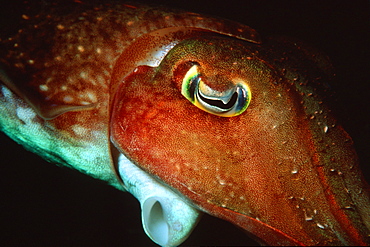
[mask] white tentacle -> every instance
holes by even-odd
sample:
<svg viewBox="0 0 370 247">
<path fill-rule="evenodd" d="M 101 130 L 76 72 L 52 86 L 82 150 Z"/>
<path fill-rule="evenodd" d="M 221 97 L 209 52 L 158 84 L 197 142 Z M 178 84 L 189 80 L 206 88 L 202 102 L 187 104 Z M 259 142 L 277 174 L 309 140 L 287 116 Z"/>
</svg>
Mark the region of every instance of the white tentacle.
<svg viewBox="0 0 370 247">
<path fill-rule="evenodd" d="M 120 175 L 128 191 L 138 199 L 141 205 L 142 213 L 142 219 L 143 227 L 147 235 L 157 244 L 163 246 L 177 246 L 186 240 L 196 225 L 201 214 L 198 210 L 186 203 L 182 198 L 167 187 L 161 184 L 145 172 L 128 160 L 124 155 L 120 154 L 118 158 L 118 166 Z"/>
</svg>

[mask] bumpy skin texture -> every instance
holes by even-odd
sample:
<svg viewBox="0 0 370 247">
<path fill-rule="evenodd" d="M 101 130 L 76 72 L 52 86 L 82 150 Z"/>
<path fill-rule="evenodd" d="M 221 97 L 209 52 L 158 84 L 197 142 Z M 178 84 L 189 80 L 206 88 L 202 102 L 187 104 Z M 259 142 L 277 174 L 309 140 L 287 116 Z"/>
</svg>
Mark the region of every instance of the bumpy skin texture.
<svg viewBox="0 0 370 247">
<path fill-rule="evenodd" d="M 55 7 L 53 2 L 43 5 L 34 2 L 26 5 L 27 11 L 23 14 L 18 35 L 2 37 L 1 61 L 2 67 L 2 81 L 32 107 L 38 114 L 29 115 L 18 112 L 16 117 L 11 117 L 12 113 L 17 112 L 15 103 L 8 99 L 5 92 L 1 97 L 6 99 L 2 106 L 4 111 L 2 129 L 29 149 L 37 148 L 37 152 L 49 160 L 68 165 L 92 176 L 105 180 L 117 188 L 121 188 L 111 168 L 106 164 L 111 164 L 108 133 L 110 93 L 116 88 L 117 81 L 110 83 L 115 62 L 122 52 L 127 49 L 136 38 L 159 29 L 170 27 L 191 27 L 200 29 L 205 28 L 210 31 L 218 29 L 222 33 L 236 33 L 237 37 L 245 38 L 258 42 L 255 31 L 238 24 L 211 18 L 204 18 L 196 14 L 139 5 L 135 6 L 116 2 L 101 4 L 89 4 L 68 1 Z M 26 118 L 30 125 L 41 122 L 40 129 L 33 135 L 27 131 L 26 120 L 21 118 Z M 139 52 L 129 53 L 129 61 L 137 61 Z M 131 71 L 137 66 L 134 62 L 119 71 Z M 47 139 L 45 142 L 33 145 L 31 140 Z M 19 104 L 18 111 L 27 107 Z M 135 50 L 140 51 L 143 47 L 135 46 Z M 62 143 L 67 146 L 59 148 Z M 76 146 L 73 150 L 67 147 Z"/>
<path fill-rule="evenodd" d="M 343 187 L 343 181 L 345 181 L 347 181 L 345 179 L 349 179 L 350 180 L 354 178 L 349 178 L 347 177 L 351 177 L 346 174 L 350 174 L 354 168 L 350 168 L 353 166 L 348 166 L 347 168 L 351 170 L 340 170 L 340 172 L 344 174 L 344 179 L 344 180 L 342 180 L 340 175 L 338 171 L 338 168 L 340 166 L 340 162 L 336 163 L 337 167 L 326 167 L 327 170 L 325 171 L 321 171 L 321 175 L 325 175 L 325 172 L 335 180 L 335 179 L 339 180 L 336 182 L 330 181 L 331 183 L 331 185 L 338 184 L 339 184 L 339 186 L 338 190 L 342 192 L 344 191 L 342 185 Z M 323 129 L 325 126 L 321 126 L 317 123 L 321 120 L 317 118 L 319 117 L 315 117 L 312 122 L 311 120 L 312 126 L 311 126 L 308 124 L 304 123 L 304 120 L 303 122 L 301 118 L 300 121 L 298 116 L 297 118 L 299 119 L 293 118 L 293 119 L 299 121 L 293 121 L 295 125 L 296 123 L 299 127 L 303 126 L 306 128 L 293 128 L 296 129 L 300 129 L 299 131 L 302 131 L 302 134 L 306 134 L 307 135 L 308 130 L 311 128 L 318 128 L 313 132 L 321 133 L 318 131 L 322 131 L 327 132 Z M 306 95 L 302 96 L 294 96 L 294 94 L 291 95 L 294 100 L 293 101 L 298 105 L 294 105 L 295 108 L 293 109 L 300 109 L 301 112 L 298 111 L 298 112 L 303 114 L 304 113 L 307 115 L 305 120 L 307 120 L 308 116 L 312 116 L 311 115 L 316 109 L 312 112 L 309 114 L 305 112 L 301 109 L 302 105 L 300 102 L 300 99 L 307 97 L 308 100 L 310 96 L 311 97 L 313 96 L 308 94 L 310 94 L 310 92 L 308 90 L 307 92 L 303 92 Z M 330 134 L 338 132 L 342 133 L 338 126 L 337 125 L 333 126 L 333 124 L 334 124 L 328 115 L 326 115 L 325 111 L 322 115 L 321 113 L 318 115 L 325 117 L 325 121 L 329 121 L 325 123 L 329 126 L 330 129 L 325 136 L 332 135 Z M 297 183 L 298 183 L 303 180 L 298 177 L 299 176 L 304 176 L 302 175 L 304 171 L 300 170 L 297 170 L 297 172 L 295 172 L 294 167 L 287 167 L 292 164 L 288 162 L 286 165 L 286 167 L 285 171 L 287 172 L 285 175 L 288 174 L 294 176 L 298 182 Z M 281 92 L 284 92 L 288 89 L 286 88 L 291 88 L 293 89 L 289 89 L 294 92 L 295 90 L 302 93 L 302 89 L 298 87 L 296 86 L 298 85 L 294 84 L 290 85 L 288 82 L 287 86 L 283 86 L 283 91 Z M 201 206 L 202 207 L 207 210 L 211 212 L 213 212 L 213 214 L 220 214 L 219 216 L 226 218 L 230 216 L 225 215 L 227 216 L 222 215 L 222 213 L 214 213 L 217 211 L 211 208 L 207 208 L 207 206 L 201 205 L 202 204 L 199 202 L 203 200 L 191 198 L 194 199 L 192 200 L 198 201 Z M 64 114 L 57 118 L 55 119 L 61 119 L 61 117 L 66 116 L 64 122 L 68 121 L 69 125 L 70 123 L 70 126 L 74 126 L 74 123 L 70 122 L 69 121 L 71 120 L 67 120 L 67 118 L 68 114 L 77 114 L 79 115 L 88 114 L 84 112 L 80 112 L 78 113 L 71 113 Z M 260 51 L 265 54 L 262 55 L 263 59 L 267 60 L 267 56 L 268 57 L 271 55 L 276 55 L 277 54 L 273 52 L 270 55 L 268 48 L 265 48 Z M 282 141 L 284 144 L 284 147 L 286 147 L 290 145 L 290 148 L 288 148 L 285 150 L 284 151 L 288 153 L 290 150 L 290 154 L 293 151 L 294 143 L 293 144 L 288 142 Z M 175 108 L 178 112 L 175 114 L 180 114 L 181 117 L 182 116 L 181 113 L 188 110 L 188 108 L 189 106 L 189 109 L 192 109 L 188 104 L 186 108 L 182 110 L 179 109 L 183 109 L 181 107 L 177 107 Z M 233 122 L 237 120 L 228 120 L 222 119 L 224 120 L 219 120 L 225 122 L 230 122 L 228 126 L 230 126 L 230 128 L 235 128 L 235 122 Z M 332 137 L 329 137 L 328 142 L 329 146 L 325 147 L 325 152 L 331 152 L 333 148 L 334 147 L 330 147 L 331 142 L 330 138 Z M 204 120 L 207 120 L 212 122 L 208 123 L 208 126 L 212 126 L 213 129 L 214 123 L 213 119 L 211 120 L 212 117 L 208 116 L 206 116 Z M 338 137 L 341 144 L 341 139 L 347 139 L 346 135 L 340 134 L 339 137 L 334 136 L 333 139 L 336 139 L 334 140 L 338 141 Z M 98 142 L 97 146 L 99 147 L 102 147 L 102 149 L 108 148 L 108 143 L 107 142 L 100 144 Z M 81 54 L 86 51 L 85 45 L 81 47 L 77 46 L 77 49 Z M 303 216 L 302 212 L 307 212 L 307 210 L 309 209 L 305 208 L 301 210 L 303 211 L 298 212 L 300 210 L 296 210 L 298 215 L 301 217 Z M 310 71 L 309 76 L 313 77 L 312 78 L 308 78 L 305 76 L 306 80 L 309 82 L 311 82 L 315 77 Z M 158 98 L 152 99 L 149 97 L 145 98 L 150 93 L 146 94 L 145 93 L 145 97 L 144 97 L 148 102 L 152 100 L 154 101 L 158 101 Z M 166 94 L 162 97 L 171 97 L 175 94 L 175 90 L 173 90 L 169 93 L 171 94 Z M 342 155 L 350 158 L 354 158 L 353 157 L 352 151 L 345 151 L 350 153 L 349 154 L 349 155 L 346 154 Z M 148 70 L 147 73 L 144 78 L 149 77 L 153 74 L 152 70 Z M 271 158 L 271 160 L 272 160 L 276 159 L 276 163 L 280 163 L 281 162 L 277 159 L 280 157 L 263 157 L 266 158 Z M 199 120 L 199 118 L 197 117 L 191 117 L 191 119 L 189 119 L 189 122 L 194 122 L 195 118 L 198 122 Z M 316 106 L 320 113 L 321 110 L 326 111 L 326 109 L 319 106 Z M 283 135 L 282 136 L 281 140 L 283 140 L 286 136 L 285 132 L 281 132 L 283 133 L 279 133 L 279 135 Z M 161 171 L 157 172 L 153 169 L 155 168 L 148 168 L 147 166 L 147 169 L 152 169 L 152 172 L 157 174 L 159 175 Z M 259 108 L 255 106 L 254 108 L 251 108 L 250 112 L 257 111 L 258 109 L 256 108 Z M 288 77 L 288 81 L 293 79 L 295 77 L 291 75 L 287 76 Z M 200 132 L 198 135 L 204 134 L 204 130 L 203 130 L 200 128 L 199 127 Z M 186 132 L 186 128 L 190 128 L 189 124 L 185 126 L 182 126 Z M 300 195 L 296 195 L 300 198 L 299 199 L 297 203 L 304 203 L 299 201 L 303 197 L 299 197 Z M 255 98 L 257 103 L 259 98 L 260 99 L 261 99 L 260 95 Z M 140 131 L 145 131 L 141 127 L 139 132 L 138 130 L 136 133 L 140 134 Z M 136 101 L 132 101 L 134 105 L 141 102 Z M 320 222 L 316 222 L 314 223 L 318 223 L 324 227 L 325 227 L 325 223 L 321 224 Z M 289 192 L 287 192 L 286 195 L 288 199 L 290 198 Z M 278 72 L 279 75 L 275 75 L 279 78 L 280 77 L 284 77 L 284 75 L 280 75 Z M 270 174 L 266 174 L 266 177 L 270 178 L 268 177 L 274 176 Z M 219 206 L 219 205 L 223 206 L 221 202 L 219 202 L 215 204 Z M 233 150 L 236 148 L 232 145 L 226 145 L 228 146 L 232 146 L 231 149 Z M 283 186 L 288 186 L 289 188 L 293 188 L 294 186 L 289 185 L 285 185 Z M 177 137 L 176 140 L 173 140 L 172 145 L 177 142 Z M 102 102 L 100 100 L 106 100 L 106 98 L 100 98 L 99 103 L 100 102 Z M 232 139 L 229 138 L 227 141 L 229 142 L 233 142 Z M 275 145 L 282 144 L 282 143 L 275 142 L 277 143 L 272 143 Z M 299 187 L 299 186 L 296 188 L 293 189 L 302 189 L 303 186 Z M 213 138 L 217 135 L 213 134 L 211 135 L 209 135 Z M 192 110 L 191 110 L 192 112 L 190 115 L 191 116 L 195 116 Z M 339 208 L 335 208 L 335 207 L 339 207 L 334 205 L 334 210 L 334 211 L 338 209 Z M 317 228 L 322 228 L 317 225 L 315 227 L 318 229 L 316 230 L 321 230 Z M 29 61 L 32 60 L 32 56 L 31 59 L 25 59 L 25 61 Z M 30 62 L 30 64 L 35 64 L 34 62 L 36 62 L 37 63 L 36 59 L 35 61 L 33 62 Z M 104 73 L 104 66 L 100 68 L 99 68 L 100 70 L 101 68 Z M 252 155 L 251 151 L 246 154 L 248 155 Z M 221 197 L 222 198 L 226 199 L 227 197 L 226 198 L 223 194 Z M 158 109 L 154 107 L 153 110 L 154 111 L 158 110 Z M 288 55 L 284 54 L 283 57 L 288 57 Z M 102 123 L 103 126 L 106 122 L 100 122 L 98 123 Z M 196 133 L 195 129 L 190 129 L 193 130 L 191 131 Z M 331 193 L 329 191 L 328 195 L 330 198 Z M 313 203 L 312 201 L 308 203 L 311 204 L 311 207 L 314 202 Z M 173 150 L 174 148 L 170 146 L 170 150 Z M 318 168 L 319 170 L 317 173 L 320 173 L 320 170 L 322 168 Z M 215 201 L 219 200 L 220 197 L 216 198 Z M 105 95 L 103 94 L 99 94 L 100 97 Z M 297 136 L 301 136 L 298 131 L 297 135 Z M 109 54 L 109 52 L 104 52 L 104 54 Z M 145 87 L 146 85 L 147 84 L 143 84 L 142 87 Z M 317 143 L 313 142 L 315 143 L 311 143 L 312 146 Z M 223 135 L 222 136 L 226 137 L 228 136 L 224 136 L 228 133 L 226 133 Z M 80 74 L 79 77 L 83 77 L 84 76 Z M 131 85 L 134 87 L 137 85 L 133 84 Z M 180 98 L 178 99 L 184 101 L 184 99 Z M 281 108 L 277 105 L 276 107 L 279 109 Z M 198 109 L 194 109 L 194 110 L 196 113 Z M 205 139 L 203 137 L 202 139 L 203 143 Z M 193 175 L 193 172 L 190 171 L 191 174 L 189 175 Z M 274 64 L 274 66 L 279 67 L 278 65 Z M 261 143 L 261 146 L 264 147 L 263 143 Z M 163 174 L 163 177 L 166 178 L 165 174 Z M 169 180 L 173 179 L 172 176 L 169 179 L 168 177 Z M 105 180 L 109 180 L 110 179 L 102 178 Z M 257 215 L 253 217 L 256 217 L 261 218 Z M 284 46 L 281 42 L 280 46 Z M 159 115 L 155 117 L 159 117 L 161 116 L 159 113 Z M 166 139 L 164 138 L 168 136 L 163 136 L 163 139 Z M 161 140 L 159 139 L 155 138 L 154 140 Z M 300 157 L 300 159 L 304 160 L 304 158 Z M 301 208 L 303 208 L 302 205 L 300 205 L 300 209 Z M 134 117 L 135 116 L 131 114 L 130 116 Z M 94 122 L 98 120 L 100 119 L 95 119 Z M 156 123 L 155 121 L 151 124 L 155 124 Z M 341 162 L 345 163 L 346 162 L 342 160 Z M 282 54 L 277 53 L 278 55 L 279 56 Z M 75 73 L 70 73 L 73 75 L 75 75 Z M 253 139 L 249 137 L 248 140 Z M 239 138 L 237 138 L 237 141 L 241 139 Z M 284 155 L 282 153 L 280 158 Z M 230 163 L 230 161 L 226 162 L 224 163 Z M 176 187 L 180 190 L 182 189 L 178 187 Z M 353 211 L 350 209 L 348 209 L 348 211 Z M 271 76 L 271 77 L 275 79 L 274 76 Z M 146 144 L 145 143 L 144 141 L 142 145 Z M 176 145 L 175 148 L 177 147 L 180 145 Z M 347 150 L 346 148 L 342 148 L 344 149 L 343 150 Z M 293 199 L 297 199 L 295 198 L 291 198 L 290 200 Z M 300 57 L 298 55 L 298 61 Z M 30 72 L 24 72 L 28 74 Z M 104 92 L 104 90 L 99 91 L 102 92 Z M 151 95 L 154 92 L 150 92 Z M 58 120 L 54 120 L 54 121 L 58 122 Z M 152 143 L 149 143 L 149 145 L 152 145 Z M 140 158 L 136 159 L 138 160 L 142 159 Z M 331 171 L 331 169 L 334 169 L 334 171 Z M 168 181 L 168 183 L 171 183 L 171 181 Z M 346 207 L 344 206 L 347 206 L 343 204 L 342 206 Z M 333 210 L 329 209 L 329 211 L 333 211 Z M 300 74 L 304 71 L 299 71 L 301 73 Z M 308 187 L 312 185 L 310 184 L 309 184 Z M 188 184 L 186 187 L 189 188 Z M 216 130 L 214 131 L 217 131 L 217 128 L 215 128 Z M 302 140 L 304 142 L 307 140 Z M 326 158 L 318 157 L 324 159 Z M 289 73 L 292 73 L 290 70 Z M 274 81 L 269 81 L 272 82 L 276 82 Z M 276 92 L 274 95 L 275 95 L 276 98 Z M 203 118 L 201 117 L 200 117 L 201 120 Z M 136 128 L 134 125 L 133 128 Z M 285 130 L 288 131 L 289 131 L 289 129 Z M 99 170 L 100 170 L 100 168 L 96 169 Z M 309 172 L 313 172 L 311 171 L 306 171 Z M 234 183 L 237 184 L 238 184 L 238 182 Z M 247 210 L 245 209 L 240 209 L 243 210 Z M 279 215 L 277 212 L 276 215 Z M 119 54 L 119 50 L 118 48 L 118 52 Z M 269 70 L 267 69 L 265 68 L 265 70 Z M 286 81 L 283 82 L 284 83 L 286 83 Z M 312 97 L 316 97 L 315 95 Z M 90 103 L 94 103 L 96 102 L 92 102 Z M 95 114 L 95 116 L 97 115 L 99 114 Z M 189 114 L 185 114 L 186 116 Z M 265 126 L 266 128 L 269 126 Z M 301 139 L 297 139 L 301 141 Z M 309 152 L 312 152 L 312 150 L 310 149 L 311 151 Z M 356 174 L 353 176 L 357 176 Z M 337 200 L 339 199 L 335 199 L 333 200 Z M 312 207 L 312 211 L 314 210 Z M 309 66 L 311 67 L 310 63 Z M 268 98 L 270 97 L 265 96 Z M 90 142 L 91 140 L 87 141 Z M 365 205 L 363 206 L 366 206 L 366 202 Z M 97 52 L 98 54 L 100 53 L 98 52 Z M 308 104 L 307 101 L 306 104 Z M 143 106 L 141 105 L 140 105 L 141 107 Z M 329 118 L 329 120 L 326 119 Z M 224 128 L 221 129 L 224 130 Z M 171 130 L 172 129 L 168 130 L 171 131 Z M 185 141 L 185 140 L 186 139 L 182 140 Z M 182 142 L 181 145 L 183 145 Z M 343 149 L 339 149 L 340 150 L 342 150 Z M 135 155 L 133 154 L 132 154 L 133 156 Z M 284 175 L 284 174 L 282 175 L 283 177 Z M 287 181 L 289 180 L 290 181 L 288 178 Z M 344 195 L 346 195 L 345 192 Z M 241 225 L 243 224 L 241 223 L 240 223 Z M 277 49 L 278 50 L 281 48 Z M 278 82 L 281 83 L 282 83 L 282 82 Z M 88 112 L 90 111 L 85 111 Z M 93 120 L 92 118 L 91 121 Z M 257 122 L 258 118 L 256 121 Z M 226 131 L 229 132 L 231 131 Z M 192 182 L 187 182 L 190 183 Z M 291 182 L 294 183 L 296 182 Z"/>
<path fill-rule="evenodd" d="M 282 41 L 267 41 L 261 45 L 241 44 L 230 39 L 205 36 L 180 43 L 170 51 L 158 68 L 142 67 L 125 78 L 116 95 L 111 124 L 114 143 L 137 164 L 178 190 L 205 211 L 234 223 L 255 235 L 267 244 L 296 245 L 334 245 L 355 243 L 363 245 L 367 242 L 369 215 L 369 200 L 365 185 L 357 168 L 357 159 L 350 138 L 330 115 L 318 95 L 320 85 L 329 79 L 313 62 L 325 64 L 317 54 L 310 55 L 301 44 Z M 234 79 L 247 81 L 252 92 L 252 101 L 247 111 L 239 116 L 228 118 L 207 114 L 191 105 L 179 93 L 177 85 L 182 73 L 181 64 L 189 61 L 198 62 L 203 69 L 202 75 L 214 89 Z M 290 53 L 282 53 L 290 48 Z M 136 114 L 129 114 L 135 109 Z"/>
</svg>

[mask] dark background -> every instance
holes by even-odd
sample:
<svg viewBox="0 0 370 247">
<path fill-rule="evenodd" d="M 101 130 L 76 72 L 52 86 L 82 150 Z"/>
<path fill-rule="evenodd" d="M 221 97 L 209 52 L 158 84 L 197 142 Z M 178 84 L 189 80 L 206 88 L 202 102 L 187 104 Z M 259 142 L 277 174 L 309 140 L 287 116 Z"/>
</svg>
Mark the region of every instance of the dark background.
<svg viewBox="0 0 370 247">
<path fill-rule="evenodd" d="M 142 231 L 139 204 L 130 194 L 121 192 L 98 181 L 66 168 L 61 168 L 46 162 L 37 156 L 25 150 L 1 133 L 0 138 L 0 229 L 0 246 L 155 246 Z M 336 93 L 331 102 L 339 120 L 353 139 L 360 158 L 362 169 L 370 182 L 369 158 L 370 142 L 370 109 L 369 105 L 370 83 L 370 38 L 370 14 L 369 1 L 289 1 L 283 0 L 257 1 L 240 1 L 229 0 L 225 1 L 199 0 L 164 1 L 149 1 L 190 11 L 210 14 L 242 22 L 256 29 L 263 35 L 288 35 L 305 41 L 323 51 L 331 58 L 336 69 L 337 81 L 330 83 Z M 242 232 L 230 224 L 206 215 L 183 246 L 213 245 L 241 245 L 256 244 Z M 1 24 L 7 23 L 3 13 L 16 13 L 16 2 L 1 1 Z"/>
</svg>

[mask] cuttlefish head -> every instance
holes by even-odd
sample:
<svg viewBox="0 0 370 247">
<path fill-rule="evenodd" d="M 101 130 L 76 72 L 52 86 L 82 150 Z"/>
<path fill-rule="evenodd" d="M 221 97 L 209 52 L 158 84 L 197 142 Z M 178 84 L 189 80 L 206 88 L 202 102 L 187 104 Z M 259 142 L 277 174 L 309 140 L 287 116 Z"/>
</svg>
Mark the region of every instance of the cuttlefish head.
<svg viewBox="0 0 370 247">
<path fill-rule="evenodd" d="M 266 244 L 365 244 L 369 233 L 369 204 L 367 191 L 361 191 L 365 186 L 357 167 L 357 159 L 349 136 L 335 121 L 319 96 L 319 92 L 324 88 L 326 77 L 322 70 L 328 64 L 317 55 L 308 55 L 308 50 L 297 43 L 282 41 L 275 43 L 269 41 L 263 46 L 225 37 L 206 35 L 202 37 L 183 40 L 168 53 L 157 67 L 139 66 L 121 80 L 116 92 L 111 116 L 111 138 L 117 148 L 138 166 L 195 204 L 199 209 L 232 222 Z M 281 51 L 287 48 L 292 48 L 287 52 Z"/>
</svg>

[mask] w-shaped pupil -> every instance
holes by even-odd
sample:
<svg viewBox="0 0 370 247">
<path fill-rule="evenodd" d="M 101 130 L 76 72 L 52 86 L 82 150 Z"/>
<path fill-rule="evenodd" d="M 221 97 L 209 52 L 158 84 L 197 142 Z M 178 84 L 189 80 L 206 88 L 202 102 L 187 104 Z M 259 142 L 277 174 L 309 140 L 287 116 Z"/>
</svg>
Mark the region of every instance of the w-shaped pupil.
<svg viewBox="0 0 370 247">
<path fill-rule="evenodd" d="M 216 106 L 216 107 L 227 110 L 234 106 L 237 100 L 238 96 L 237 92 L 234 92 L 234 93 L 228 102 L 225 104 L 220 100 L 216 100 L 208 99 L 199 94 L 198 95 L 201 100 L 206 103 L 210 105 Z"/>
</svg>

